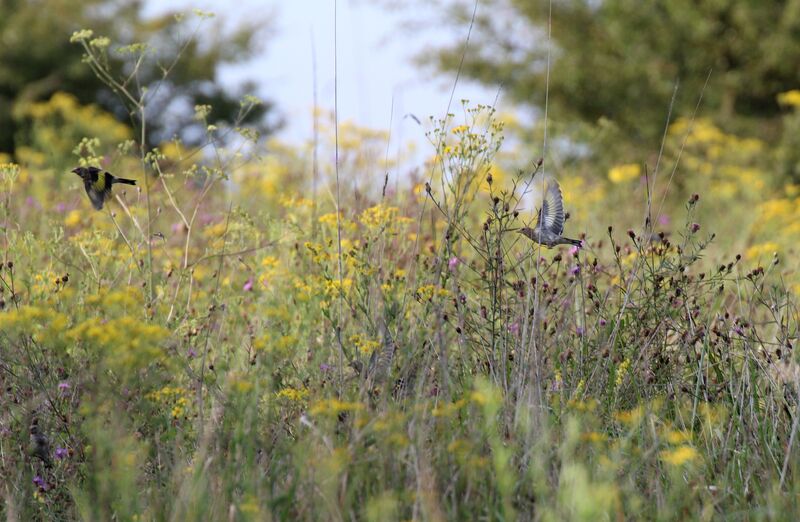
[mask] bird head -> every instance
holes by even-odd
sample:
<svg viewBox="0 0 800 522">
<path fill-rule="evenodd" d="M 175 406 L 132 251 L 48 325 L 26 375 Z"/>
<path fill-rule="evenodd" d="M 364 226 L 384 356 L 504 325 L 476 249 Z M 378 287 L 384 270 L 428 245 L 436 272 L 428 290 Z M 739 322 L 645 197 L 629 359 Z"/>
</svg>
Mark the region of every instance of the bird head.
<svg viewBox="0 0 800 522">
<path fill-rule="evenodd" d="M 535 236 L 535 230 L 529 227 L 523 227 L 515 230 L 515 231 L 524 235 L 529 238 L 533 239 Z"/>
<path fill-rule="evenodd" d="M 82 176 L 85 170 L 85 168 L 83 167 L 77 167 L 73 169 L 72 168 L 71 172 L 77 175 Z"/>
</svg>

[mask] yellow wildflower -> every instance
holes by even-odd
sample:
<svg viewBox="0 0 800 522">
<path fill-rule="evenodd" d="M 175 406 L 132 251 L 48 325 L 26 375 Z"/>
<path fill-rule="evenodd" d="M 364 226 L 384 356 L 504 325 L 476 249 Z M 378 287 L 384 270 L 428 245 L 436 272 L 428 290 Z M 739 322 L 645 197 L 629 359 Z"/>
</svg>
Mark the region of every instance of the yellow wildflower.
<svg viewBox="0 0 800 522">
<path fill-rule="evenodd" d="M 262 259 L 261 264 L 263 267 L 268 268 L 274 268 L 278 266 L 279 266 L 279 261 L 276 257 L 272 256 L 267 256 Z"/>
<path fill-rule="evenodd" d="M 417 289 L 416 294 L 417 298 L 421 301 L 428 301 L 432 300 L 434 296 L 441 297 L 446 297 L 451 294 L 447 289 L 441 288 L 434 285 L 423 285 Z"/>
<path fill-rule="evenodd" d="M 357 349 L 361 354 L 368 355 L 372 353 L 380 346 L 380 342 L 375 340 L 370 340 L 359 334 L 356 334 L 350 337 L 350 341 Z"/>
<path fill-rule="evenodd" d="M 333 227 L 337 227 L 337 214 L 334 212 L 330 213 L 326 213 L 318 218 L 319 223 L 328 226 Z"/>
<path fill-rule="evenodd" d="M 756 260 L 766 256 L 770 256 L 774 253 L 780 250 L 780 246 L 777 242 L 769 241 L 768 242 L 760 243 L 749 247 L 746 252 L 746 258 Z"/>
<path fill-rule="evenodd" d="M 609 170 L 608 175 L 609 180 L 617 184 L 628 182 L 638 178 L 641 174 L 641 167 L 637 164 L 625 164 L 623 165 L 617 165 Z"/>
<path fill-rule="evenodd" d="M 82 220 L 82 216 L 80 210 L 75 209 L 69 212 L 65 218 L 64 222 L 67 227 L 74 227 L 80 224 Z"/>
<path fill-rule="evenodd" d="M 283 398 L 292 401 L 300 401 L 304 399 L 308 394 L 308 390 L 302 389 L 298 389 L 290 387 L 286 387 L 277 392 L 276 396 L 279 398 Z"/>
<path fill-rule="evenodd" d="M 471 393 L 470 397 L 473 402 L 480 405 L 485 405 L 488 401 L 486 394 L 478 390 L 476 390 Z"/>
<path fill-rule="evenodd" d="M 793 107 L 800 107 L 800 90 L 796 89 L 781 93 L 777 97 L 779 104 L 788 106 Z"/>
<path fill-rule="evenodd" d="M 176 419 L 184 416 L 186 409 L 189 404 L 188 394 L 188 390 L 184 388 L 168 385 L 149 393 L 145 396 L 147 399 L 159 405 L 170 406 L 170 414 L 172 418 Z"/>
<path fill-rule="evenodd" d="M 379 228 L 389 225 L 395 218 L 398 212 L 397 207 L 393 207 L 382 204 L 379 204 L 372 207 L 365 209 L 361 214 L 359 218 L 362 224 L 368 228 Z"/>
<path fill-rule="evenodd" d="M 364 404 L 356 402 L 351 402 L 341 401 L 337 399 L 328 399 L 316 402 L 310 409 L 310 413 L 313 415 L 326 415 L 335 416 L 342 412 L 353 411 L 359 411 L 364 409 Z"/>
<path fill-rule="evenodd" d="M 352 279 L 348 278 L 343 278 L 341 282 L 337 279 L 326 280 L 324 290 L 325 294 L 330 297 L 337 296 L 344 293 L 345 294 L 349 291 L 352 286 Z"/>
<path fill-rule="evenodd" d="M 644 410 L 640 405 L 630 410 L 619 412 L 614 415 L 615 419 L 622 423 L 627 425 L 630 427 L 634 427 L 640 424 L 640 423 L 644 417 Z"/>
<path fill-rule="evenodd" d="M 623 383 L 624 378 L 629 368 L 630 364 L 630 361 L 627 357 L 620 365 L 617 369 L 616 375 L 615 386 L 618 389 Z"/>
<path fill-rule="evenodd" d="M 674 445 L 681 444 L 691 441 L 691 434 L 685 431 L 681 430 L 669 430 L 666 436 L 666 438 L 669 443 Z"/>
<path fill-rule="evenodd" d="M 686 445 L 682 445 L 674 449 L 661 451 L 660 455 L 661 459 L 668 464 L 675 466 L 681 466 L 697 459 L 699 455 L 697 451 L 693 447 Z"/>
</svg>

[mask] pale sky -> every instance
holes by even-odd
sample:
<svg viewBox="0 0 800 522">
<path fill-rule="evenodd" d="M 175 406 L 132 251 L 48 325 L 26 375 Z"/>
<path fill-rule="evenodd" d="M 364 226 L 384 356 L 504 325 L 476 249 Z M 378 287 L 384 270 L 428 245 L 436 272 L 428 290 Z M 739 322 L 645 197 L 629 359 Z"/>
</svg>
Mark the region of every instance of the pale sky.
<svg viewBox="0 0 800 522">
<path fill-rule="evenodd" d="M 423 121 L 432 115 L 439 118 L 445 114 L 454 77 L 419 69 L 412 61 L 418 51 L 443 42 L 464 41 L 467 28 L 422 31 L 412 34 L 403 32 L 399 27 L 404 15 L 374 5 L 367 0 L 338 0 L 338 84 L 340 121 L 351 120 L 361 125 L 384 130 L 389 128 L 393 96 L 392 140 L 414 141 L 424 153 L 428 145 L 422 128 L 404 115 L 411 112 Z M 259 96 L 273 100 L 287 122 L 279 136 L 288 141 L 297 143 L 310 139 L 312 126 L 313 89 L 312 36 L 316 51 L 319 107 L 332 110 L 334 97 L 334 0 L 240 0 L 234 3 L 220 0 L 173 0 L 168 2 L 147 0 L 146 11 L 151 13 L 169 9 L 203 9 L 233 21 L 243 17 L 252 16 L 271 19 L 273 33 L 257 58 L 245 64 L 227 69 L 223 75 L 234 83 L 237 79 L 252 78 L 260 84 Z M 462 80 L 457 86 L 452 109 L 458 108 L 459 100 L 466 98 L 473 104 L 493 104 L 497 91 Z M 422 19 L 434 18 L 434 14 L 414 13 Z"/>
</svg>

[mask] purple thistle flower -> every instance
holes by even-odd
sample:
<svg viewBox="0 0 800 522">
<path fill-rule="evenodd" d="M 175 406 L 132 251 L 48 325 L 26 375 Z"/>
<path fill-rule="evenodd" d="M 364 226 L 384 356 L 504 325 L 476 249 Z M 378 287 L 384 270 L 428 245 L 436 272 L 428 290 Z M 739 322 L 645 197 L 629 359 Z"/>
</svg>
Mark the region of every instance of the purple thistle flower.
<svg viewBox="0 0 800 522">
<path fill-rule="evenodd" d="M 58 447 L 55 451 L 55 458 L 60 460 L 61 459 L 67 458 L 69 454 L 69 450 L 67 448 Z"/>
<path fill-rule="evenodd" d="M 575 276 L 579 274 L 581 270 L 581 269 L 580 265 L 575 265 L 569 269 L 569 273 L 571 276 Z"/>
<path fill-rule="evenodd" d="M 601 318 L 599 321 L 599 325 L 602 327 L 606 326 L 607 322 L 605 319 Z"/>
<path fill-rule="evenodd" d="M 43 491 L 47 491 L 48 490 L 48 486 L 46 482 L 41 476 L 37 475 L 33 477 L 33 481 L 36 486 L 40 488 L 39 489 Z"/>
<path fill-rule="evenodd" d="M 248 292 L 252 290 L 253 286 L 253 279 L 251 276 L 244 285 L 243 287 L 243 291 Z"/>
<path fill-rule="evenodd" d="M 330 371 L 331 368 L 330 365 L 329 365 L 325 363 L 321 363 L 319 367 L 321 371 L 325 372 Z"/>
<path fill-rule="evenodd" d="M 58 384 L 58 388 L 59 390 L 62 395 L 66 395 L 68 394 L 71 387 L 70 383 L 66 381 L 63 381 Z"/>
<path fill-rule="evenodd" d="M 193 358 L 197 357 L 197 353 L 193 348 L 189 348 L 187 354 L 187 355 L 189 358 Z"/>
<path fill-rule="evenodd" d="M 669 216 L 665 214 L 661 214 L 658 219 L 658 223 L 663 226 L 667 226 L 669 225 L 671 220 Z"/>
<path fill-rule="evenodd" d="M 584 334 L 584 328 L 582 327 L 577 327 L 576 330 L 577 335 L 579 336 L 583 336 Z"/>
<path fill-rule="evenodd" d="M 700 230 L 700 224 L 696 223 L 692 223 L 690 229 L 692 233 L 695 233 Z"/>
<path fill-rule="evenodd" d="M 574 256 L 579 252 L 580 248 L 579 246 L 571 246 L 568 251 L 569 255 Z"/>
<path fill-rule="evenodd" d="M 454 271 L 460 262 L 459 258 L 455 256 L 452 256 L 448 262 L 448 267 L 450 271 Z"/>
<path fill-rule="evenodd" d="M 518 335 L 520 328 L 519 321 L 514 321 L 516 322 L 511 323 L 508 327 L 509 332 L 513 335 Z"/>
</svg>

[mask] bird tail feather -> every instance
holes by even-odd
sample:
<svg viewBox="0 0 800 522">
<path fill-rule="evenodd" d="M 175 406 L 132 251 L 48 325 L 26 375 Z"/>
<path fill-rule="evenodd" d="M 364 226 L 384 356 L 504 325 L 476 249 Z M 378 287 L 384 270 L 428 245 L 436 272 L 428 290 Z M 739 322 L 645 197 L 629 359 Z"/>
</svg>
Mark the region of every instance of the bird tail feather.
<svg viewBox="0 0 800 522">
<path fill-rule="evenodd" d="M 136 185 L 136 180 L 123 178 L 115 178 L 115 183 L 119 183 L 131 185 Z"/>
</svg>

